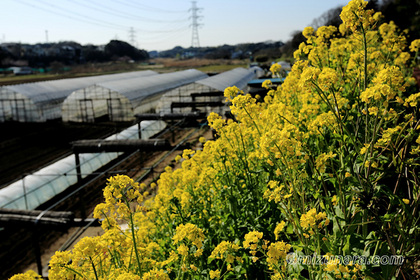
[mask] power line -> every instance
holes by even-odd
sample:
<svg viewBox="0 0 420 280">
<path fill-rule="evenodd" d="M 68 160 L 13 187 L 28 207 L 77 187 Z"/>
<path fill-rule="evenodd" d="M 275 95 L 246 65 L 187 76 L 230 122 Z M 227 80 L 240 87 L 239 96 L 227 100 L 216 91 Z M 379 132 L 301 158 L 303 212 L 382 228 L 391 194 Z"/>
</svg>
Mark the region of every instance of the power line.
<svg viewBox="0 0 420 280">
<path fill-rule="evenodd" d="M 172 39 L 176 38 L 179 39 L 181 34 L 185 33 L 188 29 L 188 26 L 187 28 L 181 29 L 178 32 L 169 34 L 167 37 L 158 36 L 153 38 L 146 38 L 149 40 L 143 40 L 142 38 L 142 44 L 146 45 L 151 44 L 159 44 L 164 43 L 169 41 L 174 44 L 174 40 Z"/>
<path fill-rule="evenodd" d="M 114 0 L 114 2 L 116 2 L 141 10 L 147 10 L 152 12 L 169 13 L 184 13 L 187 11 L 185 10 L 167 10 L 159 8 L 147 6 L 147 5 L 142 4 L 128 1 Z"/>
<path fill-rule="evenodd" d="M 156 30 L 149 30 L 126 26 L 112 22 L 102 20 L 76 12 L 74 12 L 81 9 L 70 9 L 59 6 L 52 3 L 48 3 L 44 0 L 33 1 L 25 0 L 17 0 L 18 3 L 61 17 L 66 18 L 80 22 L 107 28 L 129 31 L 129 36 L 131 43 L 135 42 L 135 38 L 138 33 L 143 35 L 148 34 L 152 35 L 141 39 L 142 44 L 151 44 L 151 41 L 160 42 L 166 42 L 175 38 L 179 38 L 180 34 L 189 29 L 189 27 L 186 23 L 188 18 L 184 19 L 167 21 L 160 21 L 167 24 Z M 71 3 L 88 7 L 87 4 L 80 4 L 73 0 Z M 101 8 L 101 12 L 111 14 L 106 11 L 108 10 Z M 124 14 L 120 14 L 117 16 L 124 18 Z M 89 6 L 89 9 L 94 9 L 94 6 Z M 89 1 L 84 3 L 93 3 Z M 195 17 L 199 17 L 196 13 Z M 95 10 L 99 12 L 99 9 Z M 185 13 L 190 11 L 184 11 Z"/>
<path fill-rule="evenodd" d="M 116 29 L 122 29 L 126 30 L 128 28 L 123 26 L 122 26 L 100 20 L 92 20 L 88 18 L 90 17 L 73 12 L 69 14 L 66 10 L 63 12 L 67 12 L 67 14 L 65 13 L 55 11 L 42 7 L 31 4 L 34 2 L 28 3 L 22 0 L 18 0 L 20 3 L 34 8 L 40 10 L 56 15 L 57 15 L 83 22 L 99 26 Z M 54 9 L 63 11 L 63 9 L 61 9 L 55 5 L 43 3 L 44 5 L 48 5 L 54 8 Z M 37 3 L 42 2 L 41 0 L 38 0 Z"/>
<path fill-rule="evenodd" d="M 45 12 L 74 20 L 98 26 L 115 29 L 122 30 L 126 30 L 130 28 L 129 26 L 118 25 L 114 22 L 109 22 L 97 19 L 92 18 L 91 16 L 87 16 L 82 14 L 67 10 L 53 4 L 43 2 L 42 0 L 38 0 L 37 2 L 31 2 L 29 3 L 24 0 L 18 0 L 20 3 Z M 171 33 L 175 31 L 180 30 L 175 28 L 168 29 L 150 30 L 135 28 L 133 30 L 140 32 L 149 33 Z M 183 23 L 187 21 L 187 18 L 182 20 L 176 20 L 171 22 L 178 22 Z M 43 7 L 38 5 L 34 5 L 33 3 L 42 4 L 49 7 Z M 75 1 L 71 1 L 72 3 L 76 3 Z M 173 23 L 169 26 L 173 27 Z M 85 3 L 81 5 L 86 6 Z M 90 6 L 89 8 L 95 8 Z M 168 23 L 169 21 L 164 22 Z"/>
<path fill-rule="evenodd" d="M 188 19 L 176 20 L 161 20 L 150 18 L 143 17 L 141 16 L 128 13 L 119 11 L 114 8 L 111 8 L 107 6 L 103 5 L 103 3 L 95 4 L 95 3 L 91 1 L 87 2 L 86 1 L 82 2 L 80 2 L 73 0 L 67 0 L 72 3 L 91 9 L 98 12 L 104 13 L 108 15 L 111 15 L 126 19 L 130 19 L 132 20 L 149 22 L 162 23 L 172 23 L 185 21 Z"/>
</svg>

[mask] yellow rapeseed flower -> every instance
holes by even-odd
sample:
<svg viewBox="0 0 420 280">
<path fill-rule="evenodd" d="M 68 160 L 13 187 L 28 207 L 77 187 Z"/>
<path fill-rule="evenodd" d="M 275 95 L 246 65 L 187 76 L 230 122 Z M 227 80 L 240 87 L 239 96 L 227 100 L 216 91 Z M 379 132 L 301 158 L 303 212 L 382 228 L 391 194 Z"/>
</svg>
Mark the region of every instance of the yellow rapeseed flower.
<svg viewBox="0 0 420 280">
<path fill-rule="evenodd" d="M 145 280 L 170 280 L 170 278 L 166 271 L 162 269 L 153 268 L 153 269 L 148 272 L 144 273 L 142 278 L 140 279 Z M 127 280 L 129 280 L 128 278 Z"/>
<path fill-rule="evenodd" d="M 271 243 L 269 247 L 268 246 L 267 257 L 267 262 L 270 264 L 276 264 L 283 260 L 283 265 L 287 255 L 292 246 L 282 241 L 278 241 L 280 242 Z"/>
<path fill-rule="evenodd" d="M 365 154 L 368 150 L 370 146 L 370 144 L 364 144 L 364 147 L 361 148 L 360 153 L 361 155 Z"/>
<path fill-rule="evenodd" d="M 226 259 L 228 263 L 232 263 L 233 259 L 233 254 L 240 249 L 240 246 L 231 242 L 227 241 L 222 241 L 222 242 L 218 244 L 209 257 L 209 259 Z"/>
<path fill-rule="evenodd" d="M 277 241 L 279 237 L 279 233 L 282 232 L 285 226 L 285 222 L 284 221 L 280 221 L 282 222 L 278 223 L 274 231 L 275 237 Z"/>
<path fill-rule="evenodd" d="M 336 206 L 337 204 L 337 200 L 338 202 L 337 197 L 335 194 L 332 198 L 331 203 L 332 201 L 333 206 Z"/>
<path fill-rule="evenodd" d="M 317 228 L 316 227 L 320 228 L 325 224 L 326 226 L 329 222 L 330 221 L 326 218 L 327 216 L 325 212 L 321 212 L 317 213 L 316 209 L 312 208 L 306 213 L 301 215 L 300 222 L 301 227 L 305 230 L 309 230 L 309 232 L 312 236 L 315 232 L 311 229 Z M 317 226 L 317 222 L 319 222 L 318 226 Z"/>
<path fill-rule="evenodd" d="M 117 280 L 133 280 L 148 279 L 152 279 L 147 277 L 145 278 L 139 278 L 141 277 L 130 272 L 121 272 L 123 273 L 119 274 L 117 278 L 114 279 Z M 152 278 L 155 279 L 165 279 L 163 278 Z"/>
<path fill-rule="evenodd" d="M 259 240 L 262 239 L 264 233 L 256 231 L 252 231 L 246 234 L 243 242 L 243 246 L 245 249 L 250 248 L 251 248 L 252 245 L 258 244 Z"/>
<path fill-rule="evenodd" d="M 336 84 L 338 80 L 338 76 L 335 70 L 331 68 L 326 67 L 324 68 L 323 68 L 318 78 L 318 86 L 325 91 L 327 91 L 334 86 L 336 86 Z"/>
<path fill-rule="evenodd" d="M 281 66 L 281 65 L 277 63 L 273 63 L 270 67 L 270 73 L 271 71 L 273 75 L 278 74 L 280 72 Z"/>
<path fill-rule="evenodd" d="M 346 28 L 352 30 L 354 33 L 360 26 L 361 23 L 366 27 L 369 22 L 369 17 L 374 13 L 372 12 L 364 10 L 368 2 L 363 0 L 351 0 L 347 5 L 343 7 L 340 17 L 342 20 Z"/>
<path fill-rule="evenodd" d="M 228 101 L 231 101 L 232 99 L 240 94 L 244 94 L 242 93 L 244 92 L 235 86 L 231 86 L 233 87 L 227 87 L 224 91 L 224 95 Z"/>
<path fill-rule="evenodd" d="M 337 155 L 335 153 L 334 155 L 331 151 L 327 153 L 323 153 L 318 156 L 315 161 L 316 168 L 318 169 L 320 173 L 324 173 L 326 169 L 328 160 L 333 158 Z"/>
<path fill-rule="evenodd" d="M 308 39 L 312 36 L 313 36 L 314 32 L 314 28 L 310 26 L 306 27 L 305 27 L 302 33 L 303 36 Z"/>
<path fill-rule="evenodd" d="M 32 270 L 28 270 L 27 272 L 23 273 L 16 274 L 10 278 L 8 279 L 11 280 L 39 280 L 44 279 L 34 271 Z"/>
<path fill-rule="evenodd" d="M 201 248 L 205 237 L 203 233 L 203 230 L 199 228 L 195 225 L 190 223 L 188 223 L 184 225 L 183 224 L 179 225 L 176 229 L 176 234 L 172 237 L 173 241 L 173 244 L 177 244 L 183 240 L 187 240 L 189 241 L 198 248 Z"/>
<path fill-rule="evenodd" d="M 416 107 L 418 103 L 420 100 L 420 91 L 419 93 L 413 94 L 411 94 L 407 99 L 406 97 L 404 105 L 408 107 L 409 104 L 412 107 Z"/>
<path fill-rule="evenodd" d="M 219 279 L 220 277 L 220 270 L 214 270 L 216 271 L 210 270 L 210 279 Z"/>
<path fill-rule="evenodd" d="M 420 48 L 420 39 L 416 39 L 412 41 L 410 45 L 410 47 L 409 47 L 411 52 L 418 52 Z"/>
<path fill-rule="evenodd" d="M 180 244 L 182 245 L 178 246 L 177 250 L 179 254 L 183 256 L 187 256 L 188 255 L 189 249 L 185 244 Z"/>
<path fill-rule="evenodd" d="M 262 87 L 268 89 L 270 89 L 271 84 L 272 86 L 272 81 L 270 80 L 264 80 L 262 84 Z"/>
</svg>

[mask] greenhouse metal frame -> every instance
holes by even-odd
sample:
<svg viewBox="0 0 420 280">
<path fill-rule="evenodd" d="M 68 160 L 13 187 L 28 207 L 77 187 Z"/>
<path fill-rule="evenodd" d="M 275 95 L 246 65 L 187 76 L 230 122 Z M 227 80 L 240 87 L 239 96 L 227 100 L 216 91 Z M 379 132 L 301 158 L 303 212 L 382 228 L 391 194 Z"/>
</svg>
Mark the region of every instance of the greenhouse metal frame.
<svg viewBox="0 0 420 280">
<path fill-rule="evenodd" d="M 76 155 L 72 154 L 49 165 L 7 186 L 0 190 L 0 207 L 2 208 L 30 210 L 35 209 L 58 194 L 62 192 L 77 182 L 77 168 L 75 156 Z M 191 94 L 198 93 L 203 93 L 202 98 L 215 98 L 220 100 L 221 96 L 206 96 L 206 92 L 221 92 L 227 87 L 235 85 L 240 89 L 246 91 L 246 86 L 248 82 L 258 75 L 254 68 L 249 70 L 242 68 L 232 70 L 176 88 L 164 95 L 161 99 L 166 101 L 160 104 L 167 104 L 168 99 L 176 100 L 183 99 L 187 99 L 192 100 Z M 133 125 L 120 133 L 110 136 L 105 140 L 126 139 L 148 139 L 158 132 L 163 130 L 167 125 L 164 121 L 148 120 L 142 120 L 141 125 L 140 138 L 137 124 Z M 83 178 L 95 172 L 100 168 L 119 156 L 121 153 L 114 152 L 110 153 L 101 152 L 103 153 L 88 153 L 80 155 L 80 173 Z"/>
<path fill-rule="evenodd" d="M 172 108 L 171 104 L 175 102 L 179 103 L 183 102 L 187 103 L 197 101 L 212 103 L 216 103 L 224 100 L 223 92 L 228 87 L 235 86 L 247 93 L 247 83 L 253 79 L 261 76 L 265 73 L 260 67 L 254 67 L 247 69 L 239 67 L 198 81 L 194 83 L 177 88 L 166 93 L 160 100 L 157 106 L 156 111 L 163 114 L 168 113 L 185 113 L 193 111 L 193 107 L 189 106 L 178 108 Z M 208 106 L 200 109 L 206 112 L 215 112 L 223 115 L 226 108 Z"/>
<path fill-rule="evenodd" d="M 193 69 L 186 70 L 145 77 L 138 79 L 115 80 L 113 81 L 103 82 L 77 90 L 70 94 L 63 103 L 62 110 L 63 114 L 62 118 L 64 122 L 93 122 L 97 119 L 106 116 L 112 121 L 130 121 L 135 119 L 135 114 L 153 111 L 159 99 L 165 92 L 184 85 L 193 83 L 199 80 L 207 78 L 208 75 L 200 71 Z"/>
<path fill-rule="evenodd" d="M 158 75 L 157 71 L 146 70 L 144 71 L 138 71 L 123 73 L 74 78 L 63 79 L 21 84 L 5 86 L 0 87 L 0 122 L 10 121 L 27 122 L 43 122 L 49 120 L 61 118 L 62 102 L 75 90 L 104 81 L 110 81 L 114 80 L 123 81 L 129 79 L 135 79 L 146 76 Z"/>
<path fill-rule="evenodd" d="M 54 197 L 78 182 L 78 174 L 85 178 L 118 157 L 124 153 L 120 152 L 100 153 L 84 153 L 79 155 L 80 166 L 76 166 L 76 155 L 72 154 L 44 167 L 37 171 L 0 189 L 0 208 L 28 210 L 36 209 L 41 205 Z M 166 127 L 165 121 L 142 121 L 141 138 L 148 139 L 152 136 Z M 134 125 L 121 132 L 108 137 L 104 140 L 116 140 L 139 139 L 138 125 Z M 79 167 L 80 173 L 77 172 Z"/>
</svg>

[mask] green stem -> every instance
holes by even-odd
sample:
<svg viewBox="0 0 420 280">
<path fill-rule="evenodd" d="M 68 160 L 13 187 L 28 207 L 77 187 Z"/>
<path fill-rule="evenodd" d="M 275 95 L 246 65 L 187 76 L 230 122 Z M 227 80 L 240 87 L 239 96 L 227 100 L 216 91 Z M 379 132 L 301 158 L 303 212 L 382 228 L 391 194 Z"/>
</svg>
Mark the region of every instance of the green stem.
<svg viewBox="0 0 420 280">
<path fill-rule="evenodd" d="M 344 132 L 345 130 L 346 134 L 355 146 L 356 147 L 357 147 L 357 143 L 355 139 L 353 139 L 353 134 L 349 132 L 345 125 L 344 124 L 342 119 L 340 115 L 338 110 L 336 111 L 329 101 L 326 95 L 322 89 L 313 81 L 312 82 L 316 89 L 316 92 L 318 95 L 329 108 L 337 120 L 340 126 L 340 130 L 342 131 L 342 136 L 344 136 Z"/>
<path fill-rule="evenodd" d="M 363 41 L 364 55 L 364 79 L 363 90 L 366 90 L 367 86 L 367 79 L 368 81 L 367 74 L 367 44 L 366 33 L 363 27 L 363 24 L 361 24 L 362 33 L 363 37 Z"/>
<path fill-rule="evenodd" d="M 95 276 L 95 279 L 98 280 L 99 279 L 97 273 L 94 263 L 91 257 L 89 255 L 89 258 L 91 262 Z"/>
<path fill-rule="evenodd" d="M 140 273 L 140 278 L 142 277 L 141 268 L 140 257 L 137 248 L 135 233 L 135 231 L 133 219 L 133 215 L 134 214 L 130 213 L 130 217 L 131 227 L 133 241 L 134 249 L 136 257 L 138 268 L 138 273 Z"/>
<path fill-rule="evenodd" d="M 368 216 L 367 209 L 365 209 L 363 210 L 362 225 L 362 234 L 363 238 L 366 238 L 368 234 Z"/>
<path fill-rule="evenodd" d="M 247 111 L 245 107 L 243 108 L 244 110 L 251 120 L 257 131 L 260 137 L 261 137 L 261 133 L 257 125 L 254 120 L 251 116 L 249 112 Z"/>
<path fill-rule="evenodd" d="M 367 43 L 365 31 L 363 27 L 363 24 L 361 24 L 362 33 L 363 37 L 363 41 L 364 61 L 364 76 L 363 87 L 363 91 L 365 91 L 367 87 Z M 368 107 L 366 103 L 365 105 L 365 111 L 366 115 L 365 122 L 365 143 L 367 143 L 368 135 L 368 128 L 367 130 L 369 118 Z"/>
<path fill-rule="evenodd" d="M 75 279 L 76 277 L 75 275 L 77 275 L 81 277 L 82 279 L 86 279 L 86 276 L 84 275 L 72 268 L 64 265 L 59 266 L 70 271 L 75 274 L 74 276 Z"/>
<path fill-rule="evenodd" d="M 372 158 L 373 157 L 374 145 L 375 142 L 378 134 L 378 132 L 382 125 L 383 119 L 382 117 L 380 120 L 378 125 L 378 116 L 376 116 L 375 121 L 373 132 L 372 141 L 371 139 L 370 146 L 370 158 Z M 366 178 L 368 179 L 369 177 L 371 168 L 369 164 L 369 166 L 367 170 Z"/>
</svg>

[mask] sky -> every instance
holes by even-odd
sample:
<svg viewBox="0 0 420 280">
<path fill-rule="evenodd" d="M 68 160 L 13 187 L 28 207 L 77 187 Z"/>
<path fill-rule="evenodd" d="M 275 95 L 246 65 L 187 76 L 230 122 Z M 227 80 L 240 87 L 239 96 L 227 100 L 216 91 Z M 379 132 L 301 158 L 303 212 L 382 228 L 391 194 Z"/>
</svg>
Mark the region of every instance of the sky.
<svg viewBox="0 0 420 280">
<path fill-rule="evenodd" d="M 81 44 L 103 45 L 114 39 L 127 42 L 141 49 L 162 51 L 171 49 L 176 46 L 187 47 L 192 46 L 193 28 L 193 1 L 188 0 L 70 0 L 0 0 L 0 43 L 9 42 L 17 42 L 31 44 L 50 42 L 73 41 Z M 226 44 L 255 43 L 267 41 L 288 41 L 293 33 L 311 25 L 314 20 L 330 9 L 346 5 L 349 0 L 195 0 L 195 7 L 199 47 L 211 47 Z"/>
</svg>

